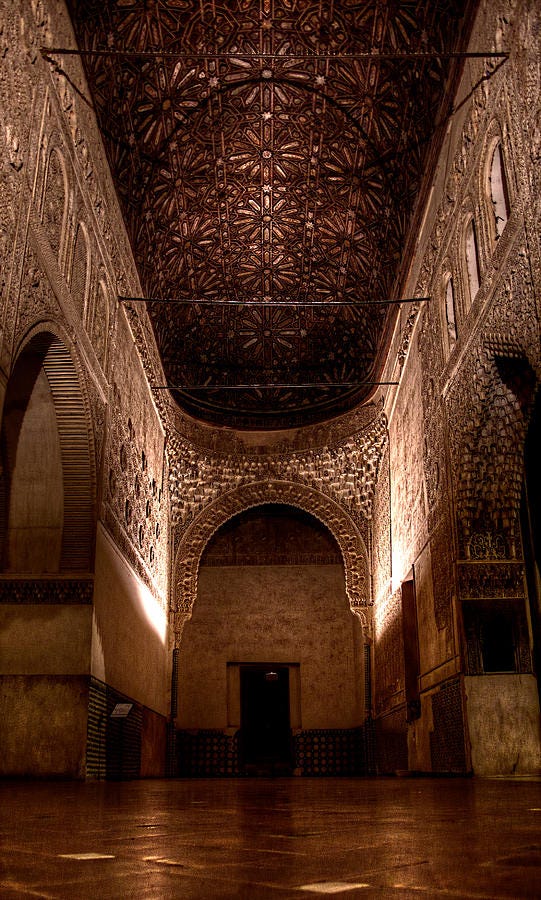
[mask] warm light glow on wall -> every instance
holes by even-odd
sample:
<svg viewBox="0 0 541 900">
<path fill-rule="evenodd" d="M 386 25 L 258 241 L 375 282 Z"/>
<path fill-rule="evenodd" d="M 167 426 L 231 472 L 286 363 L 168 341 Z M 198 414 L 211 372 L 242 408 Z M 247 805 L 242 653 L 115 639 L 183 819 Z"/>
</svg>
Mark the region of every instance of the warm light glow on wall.
<svg viewBox="0 0 541 900">
<path fill-rule="evenodd" d="M 411 563 L 402 550 L 397 541 L 393 544 L 392 555 L 392 573 L 391 592 L 394 593 L 400 586 L 402 582 L 407 576 L 411 569 Z"/>
<path fill-rule="evenodd" d="M 399 617 L 400 611 L 393 594 L 391 594 L 376 603 L 374 609 L 374 632 L 376 641 L 381 640 L 387 630 L 391 628 L 395 620 Z"/>
<path fill-rule="evenodd" d="M 162 644 L 165 644 L 167 627 L 167 614 L 166 610 L 159 600 L 155 598 L 148 588 L 144 585 L 140 583 L 137 587 L 137 599 L 140 607 L 147 621 L 160 640 Z"/>
</svg>

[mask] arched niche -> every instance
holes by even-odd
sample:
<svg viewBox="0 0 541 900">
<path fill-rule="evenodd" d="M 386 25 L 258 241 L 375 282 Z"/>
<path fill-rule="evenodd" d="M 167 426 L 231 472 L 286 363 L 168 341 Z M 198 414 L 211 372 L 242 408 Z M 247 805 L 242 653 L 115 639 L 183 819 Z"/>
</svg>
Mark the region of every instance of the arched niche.
<svg viewBox="0 0 541 900">
<path fill-rule="evenodd" d="M 252 506 L 228 519 L 213 533 L 200 558 L 197 598 L 190 619 L 185 626 L 178 662 L 179 679 L 177 725 L 183 730 L 242 729 L 243 739 L 251 717 L 244 705 L 272 705 L 272 696 L 260 681 L 266 672 L 285 679 L 289 727 L 295 730 L 359 728 L 365 717 L 363 685 L 364 641 L 361 624 L 352 613 L 346 594 L 342 554 L 334 536 L 318 518 L 296 506 L 274 502 Z"/>
<path fill-rule="evenodd" d="M 448 270 L 444 276 L 443 282 L 444 294 L 445 322 L 445 337 L 444 341 L 446 349 L 446 354 L 449 355 L 453 348 L 457 340 L 458 334 L 455 291 L 453 276 Z"/>
<path fill-rule="evenodd" d="M 220 527 L 235 515 L 253 507 L 268 503 L 279 503 L 299 508 L 317 518 L 333 534 L 341 553 L 344 567 L 346 595 L 351 609 L 366 624 L 363 609 L 372 604 L 371 595 L 368 555 L 364 541 L 355 523 L 347 513 L 329 497 L 305 485 L 281 481 L 255 482 L 230 491 L 208 506 L 191 524 L 184 534 L 177 550 L 174 564 L 172 610 L 173 624 L 177 646 L 180 639 L 184 624 L 191 615 L 197 594 L 198 574 L 201 556 L 209 540 Z"/>
<path fill-rule="evenodd" d="M 9 573 L 46 574 L 57 572 L 89 572 L 93 564 L 94 507 L 93 470 L 88 415 L 76 367 L 65 343 L 49 329 L 37 328 L 22 345 L 7 384 L 0 436 L 2 455 L 2 512 L 0 524 L 0 536 L 2 540 L 2 570 Z"/>
<path fill-rule="evenodd" d="M 492 230 L 494 240 L 498 240 L 502 235 L 510 214 L 510 206 L 508 184 L 502 142 L 499 138 L 492 146 L 489 156 L 489 165 L 487 169 L 487 193 L 492 214 Z"/>
<path fill-rule="evenodd" d="M 463 247 L 465 265 L 466 269 L 468 290 L 469 306 L 473 303 L 478 293 L 481 282 L 481 275 L 478 244 L 476 224 L 473 215 L 469 215 L 464 228 Z"/>
</svg>

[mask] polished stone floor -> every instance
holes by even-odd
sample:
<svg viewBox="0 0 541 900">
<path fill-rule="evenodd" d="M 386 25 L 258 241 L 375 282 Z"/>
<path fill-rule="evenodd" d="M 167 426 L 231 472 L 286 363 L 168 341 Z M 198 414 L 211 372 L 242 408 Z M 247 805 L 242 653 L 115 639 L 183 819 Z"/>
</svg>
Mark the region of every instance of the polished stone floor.
<svg viewBox="0 0 541 900">
<path fill-rule="evenodd" d="M 202 900 L 315 897 L 328 895 L 347 898 L 395 897 L 460 898 L 541 898 L 541 779 L 502 780 L 403 778 L 373 779 L 268 779 L 139 781 L 122 783 L 0 782 L 1 838 L 0 898 L 75 898 L 79 900 L 184 898 Z"/>
</svg>

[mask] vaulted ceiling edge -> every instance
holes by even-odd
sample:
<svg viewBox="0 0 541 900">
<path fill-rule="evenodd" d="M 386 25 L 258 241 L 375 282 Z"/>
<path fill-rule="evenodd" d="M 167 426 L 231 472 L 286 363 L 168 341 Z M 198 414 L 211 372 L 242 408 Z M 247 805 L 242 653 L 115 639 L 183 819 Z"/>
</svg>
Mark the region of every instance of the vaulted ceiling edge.
<svg viewBox="0 0 541 900">
<path fill-rule="evenodd" d="M 308 0 L 229 0 L 225 3 L 174 0 L 70 0 L 72 19 L 146 299 L 166 376 L 176 401 L 187 413 L 209 423 L 247 429 L 293 428 L 334 417 L 369 399 L 380 378 L 386 344 L 396 307 L 385 302 L 396 298 L 408 233 L 447 98 L 446 89 L 455 64 L 448 55 L 462 49 L 467 36 L 467 3 L 438 0 L 312 2 Z"/>
<path fill-rule="evenodd" d="M 221 457 L 224 453 L 245 458 L 286 455 L 298 451 L 316 451 L 321 448 L 340 446 L 356 435 L 365 433 L 382 420 L 387 426 L 382 401 L 364 403 L 351 411 L 327 421 L 295 428 L 252 431 L 207 425 L 189 416 L 175 404 L 169 404 L 167 418 L 170 425 L 170 435 L 172 443 L 180 442 L 191 447 L 209 451 Z"/>
</svg>

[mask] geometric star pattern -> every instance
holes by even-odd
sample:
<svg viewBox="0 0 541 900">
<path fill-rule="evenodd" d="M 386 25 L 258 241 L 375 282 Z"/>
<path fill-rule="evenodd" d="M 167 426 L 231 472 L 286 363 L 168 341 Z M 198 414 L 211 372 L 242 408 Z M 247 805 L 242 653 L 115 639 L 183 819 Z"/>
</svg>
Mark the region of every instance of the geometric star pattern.
<svg viewBox="0 0 541 900">
<path fill-rule="evenodd" d="M 397 296 L 412 212 L 431 161 L 430 149 L 445 115 L 446 87 L 458 63 L 442 55 L 461 49 L 467 36 L 467 4 L 448 0 L 380 0 L 331 2 L 304 0 L 230 0 L 222 3 L 175 0 L 72 0 L 71 12 L 80 48 L 92 52 L 82 58 L 146 297 L 186 299 L 187 304 L 151 303 L 149 311 L 169 384 L 180 386 L 174 395 L 182 408 L 206 421 L 240 427 L 277 428 L 321 420 L 365 400 L 373 388 L 340 386 L 377 380 L 396 306 L 374 304 Z M 319 384 L 308 388 L 220 390 L 219 384 Z M 217 386 L 208 392 L 188 390 L 194 384 Z"/>
</svg>

